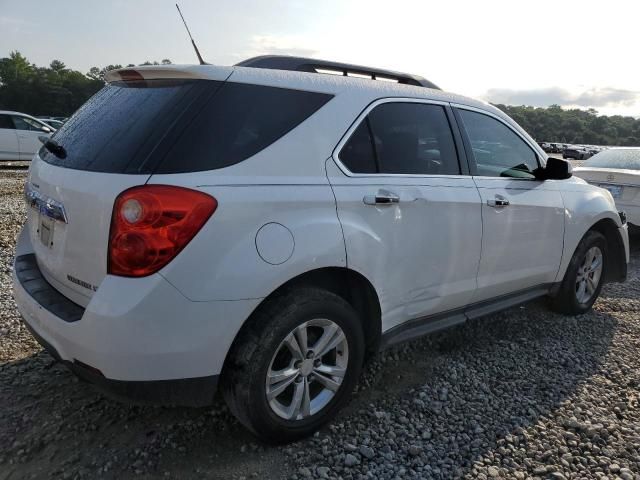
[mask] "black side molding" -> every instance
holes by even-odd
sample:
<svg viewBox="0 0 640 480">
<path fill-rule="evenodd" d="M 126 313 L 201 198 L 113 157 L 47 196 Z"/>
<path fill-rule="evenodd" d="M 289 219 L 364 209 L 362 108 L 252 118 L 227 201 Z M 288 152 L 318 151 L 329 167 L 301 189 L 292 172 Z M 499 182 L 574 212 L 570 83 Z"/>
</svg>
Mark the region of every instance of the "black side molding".
<svg viewBox="0 0 640 480">
<path fill-rule="evenodd" d="M 68 322 L 75 322 L 80 320 L 84 313 L 85 309 L 73 302 L 58 291 L 50 284 L 44 278 L 38 266 L 35 254 L 27 254 L 16 257 L 15 264 L 15 273 L 21 285 L 38 304 L 62 320 Z"/>
<path fill-rule="evenodd" d="M 202 377 L 166 380 L 140 381 L 125 381 L 109 379 L 103 376 L 100 371 L 79 361 L 69 362 L 64 361 L 65 365 L 81 379 L 91 384 L 99 391 L 109 398 L 125 403 L 141 405 L 168 405 L 194 407 L 201 407 L 211 405 L 214 399 L 219 379 L 218 375 Z"/>
<path fill-rule="evenodd" d="M 381 350 L 396 344 L 459 325 L 469 320 L 478 318 L 510 308 L 548 294 L 553 290 L 555 284 L 545 284 L 488 300 L 480 302 L 457 309 L 442 313 L 412 320 L 392 328 L 382 335 Z"/>
</svg>

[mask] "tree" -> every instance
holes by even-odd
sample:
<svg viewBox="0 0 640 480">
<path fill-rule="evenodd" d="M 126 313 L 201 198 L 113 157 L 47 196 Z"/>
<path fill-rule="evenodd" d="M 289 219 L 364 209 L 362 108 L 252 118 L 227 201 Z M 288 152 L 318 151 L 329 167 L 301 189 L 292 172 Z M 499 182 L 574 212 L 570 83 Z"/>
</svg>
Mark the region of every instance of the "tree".
<svg viewBox="0 0 640 480">
<path fill-rule="evenodd" d="M 89 71 L 86 75 L 88 77 L 95 80 L 102 80 L 102 73 L 100 68 L 96 67 L 91 67 Z"/>
<path fill-rule="evenodd" d="M 109 65 L 101 69 L 97 67 L 91 67 L 89 71 L 86 75 L 88 77 L 95 80 L 99 80 L 104 82 L 104 76 L 108 71 L 123 68 L 123 66 L 119 64 L 114 65 Z"/>
<path fill-rule="evenodd" d="M 66 66 L 62 61 L 58 60 L 54 60 L 50 63 L 50 67 L 54 72 L 59 73 L 63 72 L 66 68 Z"/>
<path fill-rule="evenodd" d="M 61 60 L 53 60 L 48 67 L 38 67 L 29 63 L 26 58 L 16 51 L 11 53 L 8 57 L 0 59 L 0 109 L 14 110 L 36 115 L 47 115 L 64 116 L 69 115 L 73 112 L 104 85 L 103 81 L 69 69 Z"/>
<path fill-rule="evenodd" d="M 526 106 L 517 106 L 495 105 L 509 115 L 538 141 L 603 145 L 630 145 L 640 146 L 640 120 L 631 117 L 599 115 L 595 109 L 582 110 L 578 109 L 564 109 L 558 105 L 553 105 L 547 108 L 537 108 Z"/>
</svg>

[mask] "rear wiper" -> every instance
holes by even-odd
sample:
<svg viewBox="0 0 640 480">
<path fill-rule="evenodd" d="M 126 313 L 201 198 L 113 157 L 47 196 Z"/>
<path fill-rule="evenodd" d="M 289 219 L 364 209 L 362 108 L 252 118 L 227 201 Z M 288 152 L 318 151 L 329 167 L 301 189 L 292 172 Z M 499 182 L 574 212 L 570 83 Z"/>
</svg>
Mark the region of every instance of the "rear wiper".
<svg viewBox="0 0 640 480">
<path fill-rule="evenodd" d="M 53 139 L 44 135 L 38 136 L 38 138 L 45 148 L 59 158 L 62 159 L 66 158 L 67 154 L 65 149 Z"/>
</svg>

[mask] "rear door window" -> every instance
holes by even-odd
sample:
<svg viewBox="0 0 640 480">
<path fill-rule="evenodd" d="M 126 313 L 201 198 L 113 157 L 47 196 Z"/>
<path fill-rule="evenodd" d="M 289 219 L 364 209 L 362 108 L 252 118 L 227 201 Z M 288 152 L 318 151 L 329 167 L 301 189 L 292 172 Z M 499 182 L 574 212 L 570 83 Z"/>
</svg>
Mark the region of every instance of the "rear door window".
<svg viewBox="0 0 640 480">
<path fill-rule="evenodd" d="M 341 161 L 351 172 L 363 174 L 370 173 L 377 173 L 379 172 L 373 138 L 370 131 L 369 119 L 365 118 L 356 129 L 341 151 L 339 155 Z"/>
<path fill-rule="evenodd" d="M 68 168 L 111 173 L 178 173 L 217 169 L 243 161 L 266 147 L 294 128 L 327 102 L 333 96 L 324 94 L 262 86 L 205 80 L 149 80 L 129 82 L 115 82 L 106 86 L 93 97 L 56 132 L 53 137 L 67 152 L 66 158 L 59 158 L 44 149 L 39 153 L 45 161 Z"/>
<path fill-rule="evenodd" d="M 389 102 L 376 106 L 359 125 L 341 151 L 339 157 L 343 164 L 354 173 L 406 174 L 429 175 L 460 175 L 459 161 L 452 132 L 443 106 L 413 102 Z"/>
</svg>

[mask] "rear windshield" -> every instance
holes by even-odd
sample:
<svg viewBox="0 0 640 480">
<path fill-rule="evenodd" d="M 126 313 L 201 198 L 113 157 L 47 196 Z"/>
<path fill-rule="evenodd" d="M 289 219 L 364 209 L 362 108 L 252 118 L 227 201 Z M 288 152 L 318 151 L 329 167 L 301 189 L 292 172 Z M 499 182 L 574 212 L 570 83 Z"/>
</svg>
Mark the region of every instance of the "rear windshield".
<svg viewBox="0 0 640 480">
<path fill-rule="evenodd" d="M 297 126 L 327 102 L 333 96 L 319 93 L 246 84 L 205 80 L 149 80 L 140 82 L 115 82 L 106 86 L 79 109 L 52 137 L 64 148 L 64 154 L 56 156 L 43 147 L 39 153 L 46 162 L 63 167 L 81 170 L 111 173 L 178 173 L 216 169 L 238 163 L 256 154 Z"/>
</svg>

